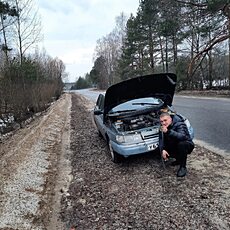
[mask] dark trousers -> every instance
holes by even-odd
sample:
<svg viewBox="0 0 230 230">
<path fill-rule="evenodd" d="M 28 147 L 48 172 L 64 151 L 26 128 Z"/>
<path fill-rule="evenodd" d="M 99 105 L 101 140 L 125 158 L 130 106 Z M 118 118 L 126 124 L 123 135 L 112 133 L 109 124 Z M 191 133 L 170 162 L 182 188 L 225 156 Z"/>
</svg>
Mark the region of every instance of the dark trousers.
<svg viewBox="0 0 230 230">
<path fill-rule="evenodd" d="M 168 149 L 170 156 L 174 157 L 179 162 L 180 166 L 186 167 L 187 159 L 187 155 L 191 153 L 192 152 L 194 148 L 194 144 L 191 143 L 187 141 L 182 141 L 177 144 L 177 145 L 172 148 L 172 147 Z"/>
</svg>

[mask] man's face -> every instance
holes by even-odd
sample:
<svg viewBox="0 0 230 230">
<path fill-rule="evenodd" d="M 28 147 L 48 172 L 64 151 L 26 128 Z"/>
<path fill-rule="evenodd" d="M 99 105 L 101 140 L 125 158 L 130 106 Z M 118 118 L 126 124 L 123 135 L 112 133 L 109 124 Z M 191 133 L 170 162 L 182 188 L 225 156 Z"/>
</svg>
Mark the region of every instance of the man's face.
<svg viewBox="0 0 230 230">
<path fill-rule="evenodd" d="M 172 118 L 170 116 L 166 115 L 161 117 L 160 118 L 160 122 L 162 126 L 168 127 L 172 122 Z"/>
</svg>

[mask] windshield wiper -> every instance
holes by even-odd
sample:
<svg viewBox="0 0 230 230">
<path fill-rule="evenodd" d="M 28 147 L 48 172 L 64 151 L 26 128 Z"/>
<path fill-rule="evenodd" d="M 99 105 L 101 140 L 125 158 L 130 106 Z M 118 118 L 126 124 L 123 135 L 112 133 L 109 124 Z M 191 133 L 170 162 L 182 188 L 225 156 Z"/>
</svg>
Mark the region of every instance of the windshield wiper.
<svg viewBox="0 0 230 230">
<path fill-rule="evenodd" d="M 120 110 L 118 111 L 114 111 L 109 113 L 109 114 L 122 113 L 133 112 L 137 110 Z"/>
<path fill-rule="evenodd" d="M 147 105 L 159 105 L 159 103 L 149 103 L 141 102 L 139 103 L 132 103 L 132 105 L 144 105 L 142 106 Z"/>
</svg>

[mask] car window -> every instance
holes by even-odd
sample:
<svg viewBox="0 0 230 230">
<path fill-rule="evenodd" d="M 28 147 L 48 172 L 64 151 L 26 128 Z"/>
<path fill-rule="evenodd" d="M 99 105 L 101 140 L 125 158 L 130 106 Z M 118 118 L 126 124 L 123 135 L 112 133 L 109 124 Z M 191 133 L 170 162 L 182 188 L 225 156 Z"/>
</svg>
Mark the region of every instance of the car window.
<svg viewBox="0 0 230 230">
<path fill-rule="evenodd" d="M 96 104 L 96 105 L 98 108 L 99 109 L 103 110 L 104 108 L 104 95 L 102 94 L 101 93 L 98 97 Z"/>
</svg>

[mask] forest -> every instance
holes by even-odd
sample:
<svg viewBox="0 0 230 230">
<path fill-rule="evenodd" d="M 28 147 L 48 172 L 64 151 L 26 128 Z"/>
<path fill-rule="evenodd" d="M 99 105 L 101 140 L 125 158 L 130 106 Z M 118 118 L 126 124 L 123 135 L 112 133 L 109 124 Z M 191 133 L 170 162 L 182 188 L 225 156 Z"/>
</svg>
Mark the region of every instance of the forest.
<svg viewBox="0 0 230 230">
<path fill-rule="evenodd" d="M 229 89 L 230 81 L 230 5 L 229 0 L 140 0 L 138 9 L 136 14 L 128 17 L 122 13 L 116 19 L 116 27 L 108 34 L 99 39 L 95 48 L 93 69 L 83 77 L 80 77 L 76 83 L 77 88 L 93 85 L 101 89 L 106 89 L 111 85 L 120 81 L 146 74 L 165 72 L 172 72 L 177 74 L 178 78 L 177 90 L 184 90 L 225 89 Z"/>
<path fill-rule="evenodd" d="M 63 87 L 63 83 L 62 79 L 65 73 L 65 66 L 63 62 L 57 58 L 52 58 L 46 54 L 45 49 L 41 52 L 38 50 L 37 45 L 42 39 L 41 26 L 41 20 L 33 0 L 10 0 L 6 1 L 0 1 L 0 133 L 6 129 L 6 122 L 20 122 L 35 113 L 42 111 L 47 108 L 50 103 L 61 95 Z"/>
</svg>

